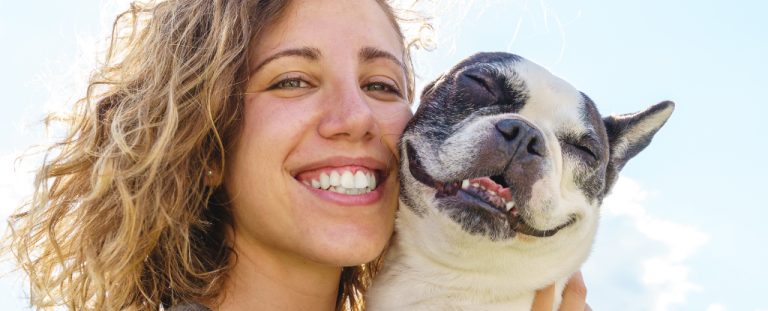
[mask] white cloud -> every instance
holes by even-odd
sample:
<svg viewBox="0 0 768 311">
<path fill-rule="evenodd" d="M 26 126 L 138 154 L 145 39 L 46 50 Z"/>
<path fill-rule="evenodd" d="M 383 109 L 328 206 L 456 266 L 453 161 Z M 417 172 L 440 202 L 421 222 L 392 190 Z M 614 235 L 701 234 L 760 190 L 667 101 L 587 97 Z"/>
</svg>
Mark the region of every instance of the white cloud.
<svg viewBox="0 0 768 311">
<path fill-rule="evenodd" d="M 603 207 L 603 226 L 598 234 L 598 242 L 595 253 L 585 269 L 595 269 L 586 273 L 587 280 L 591 278 L 589 273 L 596 273 L 597 282 L 606 282 L 626 288 L 620 290 L 606 289 L 611 292 L 621 292 L 620 297 L 611 297 L 607 294 L 596 299 L 615 300 L 613 308 L 629 301 L 640 301 L 648 305 L 643 306 L 633 305 L 638 310 L 654 310 L 659 311 L 674 310 L 676 306 L 685 305 L 690 294 L 703 288 L 691 280 L 688 261 L 702 247 L 709 242 L 709 235 L 692 226 L 667 220 L 650 213 L 646 206 L 651 194 L 638 183 L 626 177 L 621 177 L 615 186 L 610 196 L 605 199 Z M 599 296 L 601 292 L 589 291 L 595 296 Z M 718 305 L 712 305 L 713 311 L 717 311 Z"/>
</svg>

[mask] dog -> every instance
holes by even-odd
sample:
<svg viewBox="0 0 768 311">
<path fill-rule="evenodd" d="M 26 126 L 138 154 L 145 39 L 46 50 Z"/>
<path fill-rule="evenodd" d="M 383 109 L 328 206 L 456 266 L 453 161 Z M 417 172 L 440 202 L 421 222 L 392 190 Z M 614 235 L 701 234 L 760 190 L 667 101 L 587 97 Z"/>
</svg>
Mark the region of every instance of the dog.
<svg viewBox="0 0 768 311">
<path fill-rule="evenodd" d="M 554 283 L 557 293 L 561 293 L 566 282 L 588 257 L 597 230 L 600 206 L 626 162 L 646 147 L 674 110 L 674 102 L 665 101 L 636 113 L 602 117 L 589 97 L 538 65 L 519 56 L 506 53 L 479 53 L 464 60 L 424 88 L 420 106 L 406 127 L 400 142 L 400 204 L 392 244 L 383 258 L 383 265 L 366 296 L 368 310 L 530 310 L 536 290 Z M 560 303 L 560 295 L 556 295 L 555 310 Z"/>
</svg>

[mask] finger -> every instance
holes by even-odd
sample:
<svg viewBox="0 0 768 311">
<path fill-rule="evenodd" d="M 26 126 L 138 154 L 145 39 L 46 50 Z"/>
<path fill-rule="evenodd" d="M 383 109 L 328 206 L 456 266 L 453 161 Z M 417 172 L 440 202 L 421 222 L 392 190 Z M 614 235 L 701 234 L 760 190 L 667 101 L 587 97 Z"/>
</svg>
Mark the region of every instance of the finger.
<svg viewBox="0 0 768 311">
<path fill-rule="evenodd" d="M 575 311 L 592 310 L 586 303 L 586 299 L 587 291 L 581 272 L 577 272 L 568 281 L 562 295 L 563 299 L 559 309 L 559 311 Z"/>
<path fill-rule="evenodd" d="M 533 304 L 531 310 L 534 311 L 552 311 L 554 299 L 554 284 L 547 287 L 536 291 L 536 293 Z"/>
</svg>

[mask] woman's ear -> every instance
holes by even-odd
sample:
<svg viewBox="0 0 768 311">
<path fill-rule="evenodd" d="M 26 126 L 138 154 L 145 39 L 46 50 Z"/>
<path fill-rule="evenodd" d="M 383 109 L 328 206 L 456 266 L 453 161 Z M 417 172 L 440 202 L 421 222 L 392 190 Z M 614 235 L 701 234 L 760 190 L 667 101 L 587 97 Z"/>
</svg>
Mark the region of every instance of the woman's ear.
<svg viewBox="0 0 768 311">
<path fill-rule="evenodd" d="M 221 184 L 223 175 L 219 169 L 217 168 L 210 167 L 206 167 L 205 169 L 204 167 L 204 182 L 206 186 L 214 188 L 218 187 Z"/>
</svg>

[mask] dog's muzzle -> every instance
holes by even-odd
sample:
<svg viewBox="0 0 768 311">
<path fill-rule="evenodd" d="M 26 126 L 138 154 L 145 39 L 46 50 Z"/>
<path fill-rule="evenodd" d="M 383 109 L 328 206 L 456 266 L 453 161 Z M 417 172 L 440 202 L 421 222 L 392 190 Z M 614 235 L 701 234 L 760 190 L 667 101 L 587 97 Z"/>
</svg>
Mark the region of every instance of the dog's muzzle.
<svg viewBox="0 0 768 311">
<path fill-rule="evenodd" d="M 435 199 L 450 198 L 461 201 L 465 204 L 479 209 L 498 221 L 505 221 L 513 231 L 511 235 L 518 233 L 539 237 L 550 237 L 562 229 L 576 222 L 574 217 L 566 223 L 555 228 L 546 230 L 538 230 L 525 223 L 521 217 L 518 206 L 524 202 L 517 202 L 510 187 L 525 186 L 529 187 L 533 182 L 529 180 L 532 174 L 525 174 L 525 169 L 541 162 L 547 153 L 541 132 L 520 119 L 504 119 L 494 124 L 497 131 L 495 156 L 500 157 L 493 162 L 503 161 L 497 170 L 498 174 L 487 176 L 475 176 L 447 182 L 437 180 L 429 174 L 410 141 L 405 142 L 410 174 L 417 180 L 427 186 L 436 190 Z M 524 176 L 509 175 L 517 173 Z M 517 165 L 526 167 L 515 167 Z"/>
</svg>

